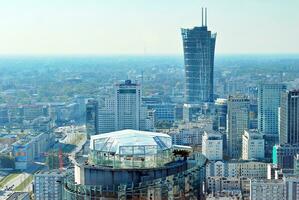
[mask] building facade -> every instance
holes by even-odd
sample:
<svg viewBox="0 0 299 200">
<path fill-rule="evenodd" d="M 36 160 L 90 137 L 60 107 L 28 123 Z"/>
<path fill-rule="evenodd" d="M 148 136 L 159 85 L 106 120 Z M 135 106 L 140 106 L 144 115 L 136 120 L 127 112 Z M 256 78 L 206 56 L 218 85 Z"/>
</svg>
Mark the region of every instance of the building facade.
<svg viewBox="0 0 299 200">
<path fill-rule="evenodd" d="M 280 122 L 280 129 L 279 136 L 280 144 L 298 144 L 299 142 L 299 90 L 293 90 L 291 91 L 287 91 L 283 93 L 281 99 L 280 114 L 279 118 Z"/>
<path fill-rule="evenodd" d="M 86 126 L 87 136 L 89 137 L 98 133 L 98 101 L 94 99 L 88 99 L 86 105 Z"/>
<path fill-rule="evenodd" d="M 115 86 L 115 120 L 115 126 L 116 130 L 130 129 L 139 130 L 140 130 L 140 118 L 141 96 L 141 89 L 140 85 L 136 83 L 132 83 L 131 80 L 127 80 L 123 83 L 117 84 Z"/>
<path fill-rule="evenodd" d="M 202 151 L 203 155 L 205 155 L 208 160 L 222 160 L 223 158 L 223 139 L 222 134 L 219 133 L 214 131 L 204 131 L 204 134 L 202 138 Z"/>
<path fill-rule="evenodd" d="M 265 155 L 264 148 L 265 150 L 263 135 L 257 131 L 250 130 L 252 131 L 245 130 L 243 135 L 242 138 L 242 159 L 246 160 L 255 159 L 261 160 L 264 159 Z"/>
<path fill-rule="evenodd" d="M 212 34 L 207 27 L 207 23 L 202 23 L 202 27 L 195 27 L 191 29 L 182 29 L 181 31 L 183 43 L 184 52 L 185 72 L 185 103 L 192 104 L 197 104 L 203 102 L 213 102 L 214 99 L 213 94 L 214 67 L 214 56 L 215 50 L 216 34 Z M 207 20 L 207 15 L 205 19 Z"/>
<path fill-rule="evenodd" d="M 237 159 L 241 158 L 242 154 L 242 136 L 245 130 L 249 129 L 249 108 L 250 104 L 249 100 L 246 96 L 242 96 L 241 95 L 237 96 L 229 96 L 228 103 L 227 134 L 227 141 L 228 155 L 231 158 Z"/>
<path fill-rule="evenodd" d="M 40 171 L 35 174 L 34 175 L 34 196 L 36 200 L 42 200 L 46 199 L 57 200 L 61 200 L 62 198 L 62 185 L 64 174 L 64 173 L 58 170 L 53 170 L 51 171 Z"/>
<path fill-rule="evenodd" d="M 286 196 L 286 189 L 283 180 L 269 180 L 265 179 L 267 180 L 251 180 L 250 183 L 250 199 L 253 200 L 266 200 L 270 199 L 275 200 L 284 200 Z"/>
</svg>

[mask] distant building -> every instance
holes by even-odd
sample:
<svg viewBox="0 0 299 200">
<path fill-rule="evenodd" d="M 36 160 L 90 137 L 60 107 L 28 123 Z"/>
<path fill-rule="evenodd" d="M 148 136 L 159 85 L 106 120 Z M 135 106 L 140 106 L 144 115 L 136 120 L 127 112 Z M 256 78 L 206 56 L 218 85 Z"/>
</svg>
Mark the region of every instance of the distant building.
<svg viewBox="0 0 299 200">
<path fill-rule="evenodd" d="M 23 105 L 21 109 L 22 109 L 23 115 L 23 119 L 29 121 L 31 121 L 38 117 L 43 116 L 49 116 L 49 107 L 47 105 L 33 104 L 31 105 Z"/>
<path fill-rule="evenodd" d="M 203 155 L 205 155 L 208 160 L 222 160 L 223 158 L 223 139 L 222 134 L 219 133 L 214 131 L 204 131 L 204 134 L 202 138 L 202 151 Z"/>
<path fill-rule="evenodd" d="M 212 34 L 211 31 L 208 31 L 207 24 L 207 17 L 206 15 L 205 25 L 202 21 L 202 27 L 195 27 L 191 29 L 181 29 L 183 44 L 184 51 L 185 71 L 185 78 L 186 82 L 185 87 L 185 102 L 189 104 L 198 104 L 202 102 L 213 102 L 214 98 L 213 94 L 214 68 L 214 54 L 215 50 L 216 34 Z"/>
<path fill-rule="evenodd" d="M 183 107 L 183 121 L 186 122 L 196 122 L 198 119 L 202 114 L 202 105 L 200 104 L 184 104 Z"/>
<path fill-rule="evenodd" d="M 258 128 L 260 132 L 264 135 L 265 141 L 265 158 L 272 158 L 272 149 L 275 144 L 278 144 L 279 139 L 278 128 L 279 127 L 278 122 L 278 110 L 280 103 L 282 93 L 286 90 L 286 86 L 284 84 L 274 83 L 264 83 L 259 85 L 258 90 Z"/>
<path fill-rule="evenodd" d="M 206 191 L 209 195 L 210 197 L 214 196 L 216 200 L 217 198 L 215 197 L 220 197 L 220 195 L 223 197 L 227 197 L 236 196 L 231 194 L 239 194 L 240 199 L 245 199 L 249 197 L 250 193 L 250 179 L 241 177 L 239 178 L 233 178 L 214 176 L 216 177 L 207 177 L 206 184 Z M 229 198 L 227 199 L 231 199 L 233 198 Z"/>
<path fill-rule="evenodd" d="M 289 145 L 291 144 L 282 144 L 280 145 L 275 145 L 273 148 L 273 163 L 282 169 L 293 169 L 294 167 L 294 158 L 298 153 L 299 155 L 299 144 Z"/>
<path fill-rule="evenodd" d="M 222 130 L 226 130 L 227 122 L 227 99 L 220 99 L 218 98 L 215 102 L 215 106 L 216 126 L 219 131 Z"/>
<path fill-rule="evenodd" d="M 238 95 L 239 96 L 229 96 L 228 103 L 228 116 L 227 120 L 228 124 L 227 129 L 227 141 L 228 155 L 232 158 L 237 159 L 241 158 L 242 154 L 242 136 L 245 130 L 249 129 L 249 107 L 250 103 L 248 98 L 246 96 L 242 96 Z"/>
<path fill-rule="evenodd" d="M 267 178 L 267 163 L 263 162 L 255 161 L 251 161 L 232 160 L 228 161 L 209 161 L 206 166 L 206 178 L 213 176 L 228 177 L 232 177 L 236 178 L 243 177 L 248 178 L 263 179 Z"/>
<path fill-rule="evenodd" d="M 184 129 L 171 130 L 168 134 L 171 136 L 173 144 L 180 145 L 191 145 L 189 146 L 201 145 L 202 143 L 202 136 L 204 132 L 204 129 L 200 128 L 192 127 L 194 128 Z"/>
<path fill-rule="evenodd" d="M 34 160 L 40 158 L 54 143 L 54 138 L 53 134 L 49 133 L 40 133 L 36 134 L 32 134 L 26 137 L 19 140 L 12 144 L 12 149 L 13 147 L 12 153 L 15 159 L 15 168 L 19 170 L 25 170 L 33 164 Z"/>
<path fill-rule="evenodd" d="M 62 198 L 62 189 L 64 173 L 59 171 L 60 170 L 52 170 L 50 171 L 40 171 L 35 174 L 34 175 L 34 196 L 36 200 L 42 200 L 46 199 L 57 200 L 61 200 Z"/>
<path fill-rule="evenodd" d="M 246 160 L 255 159 L 264 159 L 265 155 L 264 150 L 264 146 L 265 148 L 264 142 L 263 135 L 256 131 L 250 130 L 252 131 L 249 131 L 245 130 L 243 135 L 242 138 L 242 159 Z"/>
<path fill-rule="evenodd" d="M 293 90 L 291 91 L 287 91 L 282 94 L 280 110 L 280 118 L 279 116 L 280 124 L 280 129 L 279 136 L 280 144 L 298 144 L 299 142 L 299 90 Z"/>
<path fill-rule="evenodd" d="M 283 180 L 267 180 L 269 179 L 262 180 L 254 180 L 254 179 L 250 181 L 250 199 L 253 200 L 270 200 L 268 199 L 275 200 L 281 200 L 286 199 L 286 189 Z"/>
<path fill-rule="evenodd" d="M 86 129 L 88 137 L 89 137 L 98 133 L 99 129 L 98 118 L 99 114 L 98 113 L 99 108 L 98 107 L 98 101 L 94 99 L 88 99 L 86 105 Z"/>
<path fill-rule="evenodd" d="M 130 129 L 139 130 L 140 130 L 140 118 L 141 96 L 141 87 L 140 85 L 136 83 L 132 83 L 131 80 L 127 80 L 123 83 L 117 84 L 115 86 L 115 126 L 116 130 Z"/>
</svg>

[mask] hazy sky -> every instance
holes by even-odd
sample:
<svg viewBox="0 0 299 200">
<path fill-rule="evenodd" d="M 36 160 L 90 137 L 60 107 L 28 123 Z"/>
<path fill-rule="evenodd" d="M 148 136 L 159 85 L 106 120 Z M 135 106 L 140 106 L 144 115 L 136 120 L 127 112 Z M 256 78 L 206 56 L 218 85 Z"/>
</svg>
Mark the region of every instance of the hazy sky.
<svg viewBox="0 0 299 200">
<path fill-rule="evenodd" d="M 182 54 L 182 46 L 180 28 L 185 27 L 192 27 L 201 24 L 201 6 L 208 6 L 208 25 L 210 30 L 217 32 L 216 53 L 299 53 L 299 0 L 23 0 L 0 0 L 0 54 Z"/>
</svg>

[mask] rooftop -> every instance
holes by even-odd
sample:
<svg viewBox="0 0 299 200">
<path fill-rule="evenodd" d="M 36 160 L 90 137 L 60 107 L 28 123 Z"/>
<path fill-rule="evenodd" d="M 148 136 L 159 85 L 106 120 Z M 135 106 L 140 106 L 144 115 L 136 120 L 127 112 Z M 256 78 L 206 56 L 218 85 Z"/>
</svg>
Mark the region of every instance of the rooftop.
<svg viewBox="0 0 299 200">
<path fill-rule="evenodd" d="M 172 141 L 170 136 L 166 134 L 160 133 L 134 130 L 126 129 L 128 130 L 123 130 L 99 135 L 91 136 L 90 143 L 90 149 L 93 150 L 105 152 L 112 152 L 116 154 L 135 154 L 138 152 L 131 152 L 135 150 L 140 151 L 145 151 L 145 153 L 153 154 L 158 150 L 164 150 L 168 149 L 172 147 Z M 152 148 L 143 148 L 141 147 L 150 147 Z M 130 148 L 128 147 L 135 147 L 134 149 Z"/>
</svg>

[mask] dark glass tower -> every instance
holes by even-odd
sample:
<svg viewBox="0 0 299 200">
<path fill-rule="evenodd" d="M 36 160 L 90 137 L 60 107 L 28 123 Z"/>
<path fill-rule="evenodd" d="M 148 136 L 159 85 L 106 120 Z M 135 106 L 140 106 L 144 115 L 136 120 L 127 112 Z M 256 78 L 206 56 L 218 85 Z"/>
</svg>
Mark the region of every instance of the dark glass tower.
<svg viewBox="0 0 299 200">
<path fill-rule="evenodd" d="M 279 118 L 280 126 L 280 131 L 279 136 L 280 144 L 299 144 L 299 90 L 290 90 L 292 91 L 287 91 L 283 93 L 281 97 L 280 114 Z"/>
<path fill-rule="evenodd" d="M 196 104 L 204 102 L 213 102 L 214 98 L 213 95 L 214 55 L 215 50 L 216 34 L 212 34 L 207 27 L 207 9 L 205 9 L 205 21 L 204 18 L 204 13 L 202 8 L 202 27 L 195 27 L 192 29 L 182 29 L 181 31 L 182 35 L 184 52 L 185 72 L 185 102 L 189 104 Z"/>
</svg>

